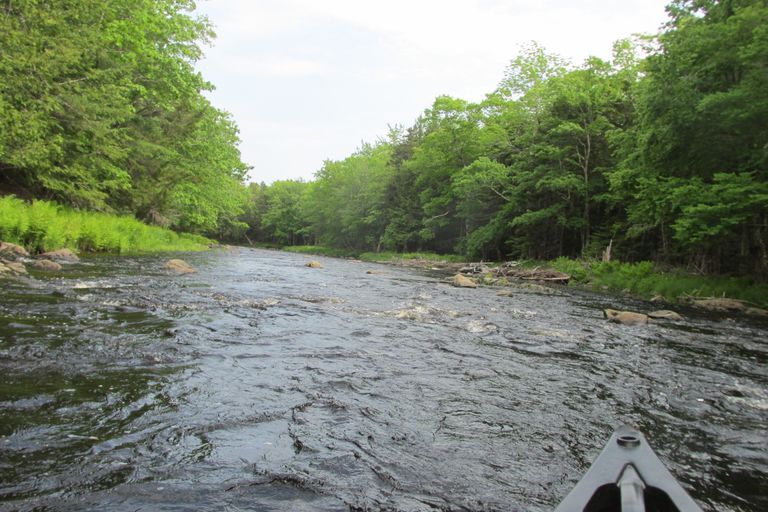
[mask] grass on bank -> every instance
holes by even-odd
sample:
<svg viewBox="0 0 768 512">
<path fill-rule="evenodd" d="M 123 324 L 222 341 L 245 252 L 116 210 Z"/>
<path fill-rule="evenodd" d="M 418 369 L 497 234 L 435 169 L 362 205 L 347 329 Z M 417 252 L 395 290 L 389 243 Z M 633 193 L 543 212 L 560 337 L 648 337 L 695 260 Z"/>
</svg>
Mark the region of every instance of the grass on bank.
<svg viewBox="0 0 768 512">
<path fill-rule="evenodd" d="M 54 250 L 66 247 L 81 252 L 105 252 L 122 254 L 170 251 L 193 251 L 206 249 L 210 241 L 202 236 L 176 233 L 168 229 L 147 225 L 130 216 L 119 216 L 95 212 L 76 211 L 48 201 L 38 200 L 29 203 L 13 196 L 0 197 L 0 240 L 21 245 L 34 253 Z"/>
<path fill-rule="evenodd" d="M 681 269 L 665 272 L 659 271 L 652 262 L 624 263 L 616 261 L 607 262 L 574 260 L 561 257 L 546 264 L 570 275 L 576 284 L 588 284 L 597 289 L 606 289 L 616 292 L 628 290 L 631 294 L 644 298 L 660 295 L 669 301 L 677 301 L 690 297 L 727 297 L 741 300 L 761 306 L 768 306 L 768 283 L 759 281 L 753 278 L 709 275 L 696 275 L 688 273 Z"/>
<path fill-rule="evenodd" d="M 368 262 L 395 262 L 405 260 L 421 260 L 437 262 L 465 262 L 467 258 L 457 255 L 443 255 L 426 252 L 403 253 L 389 252 L 366 252 L 360 253 L 356 251 L 335 248 L 326 246 L 314 245 L 303 245 L 301 246 L 288 246 L 282 247 L 282 250 L 289 252 L 340 258 L 356 258 Z"/>
<path fill-rule="evenodd" d="M 359 255 L 359 260 L 371 262 L 395 262 L 405 260 L 421 260 L 433 262 L 463 263 L 468 260 L 463 256 L 450 254 L 446 255 L 427 252 L 399 253 L 393 252 L 366 252 Z"/>
<path fill-rule="evenodd" d="M 314 255 L 338 258 L 352 258 L 356 257 L 356 253 L 352 251 L 330 247 L 317 245 L 299 245 L 295 246 L 285 246 L 281 247 L 281 250 L 288 252 L 303 254 Z"/>
</svg>

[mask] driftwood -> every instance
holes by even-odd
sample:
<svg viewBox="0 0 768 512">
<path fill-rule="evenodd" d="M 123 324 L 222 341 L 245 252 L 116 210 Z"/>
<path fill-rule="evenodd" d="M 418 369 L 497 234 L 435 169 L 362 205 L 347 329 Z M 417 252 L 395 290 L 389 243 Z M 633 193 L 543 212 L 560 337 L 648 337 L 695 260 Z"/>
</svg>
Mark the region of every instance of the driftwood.
<svg viewBox="0 0 768 512">
<path fill-rule="evenodd" d="M 507 272 L 505 275 L 512 278 L 528 281 L 538 281 L 551 282 L 563 284 L 567 284 L 572 276 L 552 269 L 539 269 L 538 267 L 533 269 L 524 269 Z"/>
<path fill-rule="evenodd" d="M 488 267 L 484 262 L 468 263 L 458 270 L 463 274 L 489 274 L 498 278 L 509 278 L 527 281 L 537 281 L 563 284 L 567 284 L 571 278 L 570 275 L 551 269 L 536 267 L 532 269 L 523 269 L 518 267 L 518 262 L 507 262 L 498 267 Z"/>
</svg>

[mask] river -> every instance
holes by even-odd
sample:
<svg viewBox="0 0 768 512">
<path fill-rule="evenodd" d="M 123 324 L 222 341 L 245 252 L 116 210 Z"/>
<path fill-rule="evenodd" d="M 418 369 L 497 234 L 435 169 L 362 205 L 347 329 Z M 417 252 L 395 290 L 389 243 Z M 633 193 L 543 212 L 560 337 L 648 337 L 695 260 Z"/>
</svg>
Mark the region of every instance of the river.
<svg viewBox="0 0 768 512">
<path fill-rule="evenodd" d="M 61 275 L 0 281 L 0 510 L 457 511 L 550 511 L 570 491 L 617 425 L 630 424 L 643 431 L 667 466 L 705 511 L 768 511 L 768 324 L 751 318 L 729 319 L 683 309 L 686 320 L 633 327 L 606 323 L 601 309 L 653 310 L 651 303 L 571 289 L 511 287 L 512 297 L 498 295 L 500 288 L 452 288 L 438 272 L 323 258 L 324 269 L 306 268 L 306 256 L 272 251 L 243 249 L 236 253 L 215 252 L 181 255 L 200 272 L 180 277 L 163 270 L 164 257 L 100 257 L 67 266 Z"/>
</svg>

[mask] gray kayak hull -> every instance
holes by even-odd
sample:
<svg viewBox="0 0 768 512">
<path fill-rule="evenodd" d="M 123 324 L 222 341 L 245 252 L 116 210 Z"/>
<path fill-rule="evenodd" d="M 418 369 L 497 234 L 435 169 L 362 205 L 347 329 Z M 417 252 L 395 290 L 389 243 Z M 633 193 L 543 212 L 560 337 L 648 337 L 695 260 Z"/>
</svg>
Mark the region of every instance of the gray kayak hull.
<svg viewBox="0 0 768 512">
<path fill-rule="evenodd" d="M 583 477 L 556 509 L 555 512 L 702 512 L 701 509 L 680 485 L 659 459 L 643 435 L 639 432 L 628 427 L 621 427 L 613 434 L 603 450 Z"/>
</svg>

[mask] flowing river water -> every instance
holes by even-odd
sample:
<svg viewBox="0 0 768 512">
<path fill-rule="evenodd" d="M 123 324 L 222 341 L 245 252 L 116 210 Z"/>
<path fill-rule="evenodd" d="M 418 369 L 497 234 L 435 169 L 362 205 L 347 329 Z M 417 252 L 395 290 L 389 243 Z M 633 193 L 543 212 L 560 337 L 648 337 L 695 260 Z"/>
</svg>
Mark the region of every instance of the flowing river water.
<svg viewBox="0 0 768 512">
<path fill-rule="evenodd" d="M 182 255 L 200 271 L 184 277 L 168 274 L 160 257 L 98 258 L 67 266 L 62 274 L 0 281 L 0 510 L 459 511 L 550 511 L 570 491 L 617 425 L 630 424 L 644 432 L 666 465 L 707 512 L 768 510 L 768 323 L 746 318 L 729 319 L 684 309 L 685 321 L 630 327 L 607 323 L 600 312 L 605 307 L 648 312 L 650 303 L 568 289 L 507 288 L 513 296 L 499 296 L 499 288 L 454 289 L 436 272 L 322 258 L 323 269 L 306 268 L 307 257 L 282 252 L 245 249 L 233 254 L 220 252 Z"/>
</svg>

